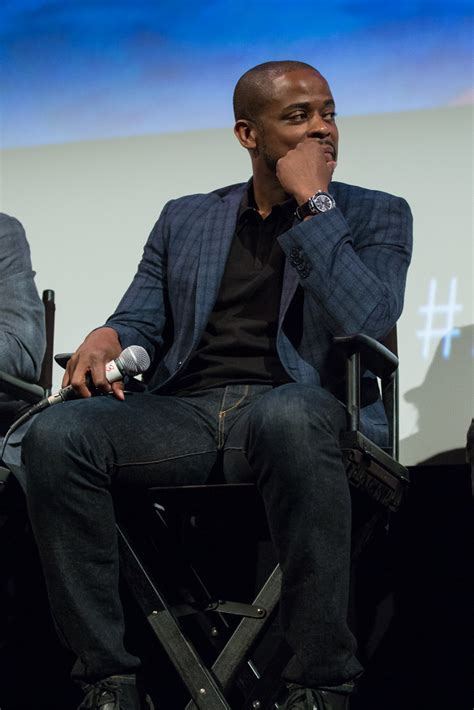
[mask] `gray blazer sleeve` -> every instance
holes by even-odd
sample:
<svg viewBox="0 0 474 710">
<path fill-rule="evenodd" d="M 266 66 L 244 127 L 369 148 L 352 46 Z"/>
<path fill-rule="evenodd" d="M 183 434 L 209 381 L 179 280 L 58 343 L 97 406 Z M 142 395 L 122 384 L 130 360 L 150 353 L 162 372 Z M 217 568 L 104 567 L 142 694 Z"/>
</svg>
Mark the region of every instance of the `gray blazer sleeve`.
<svg viewBox="0 0 474 710">
<path fill-rule="evenodd" d="M 32 269 L 30 251 L 23 227 L 16 219 L 0 213 L 0 369 L 10 374 L 32 381 L 39 377 L 45 346 L 44 308 L 34 282 L 35 273 Z"/>
</svg>

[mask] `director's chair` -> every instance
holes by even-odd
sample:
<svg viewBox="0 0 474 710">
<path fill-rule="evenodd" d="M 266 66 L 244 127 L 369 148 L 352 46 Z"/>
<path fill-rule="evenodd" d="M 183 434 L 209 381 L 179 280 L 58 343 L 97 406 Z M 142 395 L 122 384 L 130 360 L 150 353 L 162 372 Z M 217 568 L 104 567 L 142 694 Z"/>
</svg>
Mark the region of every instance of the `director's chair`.
<svg viewBox="0 0 474 710">
<path fill-rule="evenodd" d="M 265 515 L 253 484 L 214 484 L 173 488 L 150 488 L 139 493 L 126 489 L 117 492 L 116 504 L 122 575 L 156 638 L 168 656 L 188 694 L 188 702 L 168 697 L 166 707 L 207 710 L 242 709 L 262 710 L 279 707 L 282 688 L 279 684 L 279 674 L 289 658 L 289 649 L 281 641 L 257 647 L 263 634 L 274 634 L 281 579 L 280 568 L 275 565 L 259 591 L 251 598 L 245 584 L 242 590 L 244 601 L 239 601 L 238 589 L 228 589 L 222 571 L 228 561 L 255 561 L 255 542 L 244 545 L 244 530 L 257 537 L 263 532 Z M 408 472 L 398 461 L 398 360 L 393 351 L 396 347 L 396 334 L 392 332 L 388 343 L 392 350 L 364 335 L 344 336 L 333 339 L 346 361 L 346 402 L 348 414 L 348 429 L 341 437 L 341 445 L 356 506 L 356 533 L 353 538 L 353 566 L 375 531 L 386 524 L 388 511 L 397 511 L 409 482 Z M 386 450 L 377 446 L 360 432 L 360 376 L 367 368 L 380 379 L 383 400 L 389 420 L 390 442 Z M 199 571 L 190 550 L 191 531 L 214 548 L 211 555 L 201 557 Z M 237 537 L 222 537 L 222 533 L 207 534 L 205 519 L 231 519 L 226 532 L 238 530 Z M 248 519 L 256 521 L 250 533 Z M 237 576 L 237 588 L 242 580 Z"/>
</svg>

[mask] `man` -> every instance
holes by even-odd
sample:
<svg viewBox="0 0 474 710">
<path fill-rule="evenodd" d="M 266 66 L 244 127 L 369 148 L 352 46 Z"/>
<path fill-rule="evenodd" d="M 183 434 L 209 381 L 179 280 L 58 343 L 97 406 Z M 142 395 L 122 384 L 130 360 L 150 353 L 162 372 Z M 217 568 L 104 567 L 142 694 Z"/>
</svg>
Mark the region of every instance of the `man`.
<svg viewBox="0 0 474 710">
<path fill-rule="evenodd" d="M 8 374 L 33 382 L 39 378 L 45 346 L 44 308 L 36 288 L 34 280 L 35 273 L 32 269 L 29 246 L 22 225 L 13 217 L 0 213 L 0 370 Z M 0 381 L 0 449 L 2 444 L 2 438 L 9 427 L 18 407 L 18 403 L 12 402 L 10 397 L 2 391 Z M 8 462 L 20 465 L 19 448 L 11 445 L 5 455 Z"/>
<path fill-rule="evenodd" d="M 108 702 L 107 710 L 144 708 L 144 700 L 134 681 L 139 662 L 123 646 L 123 614 L 117 593 L 118 561 L 110 485 L 125 480 L 144 485 L 205 483 L 218 456 L 222 456 L 225 481 L 243 480 L 236 458 L 244 455 L 265 503 L 269 524 L 282 569 L 281 625 L 294 656 L 283 676 L 291 688 L 287 708 L 343 709 L 361 668 L 354 654 L 355 641 L 346 623 L 350 548 L 350 496 L 338 442 L 347 415 L 338 397 L 340 380 L 331 355 L 332 335 L 361 331 L 378 338 L 385 336 L 400 315 L 411 248 L 411 215 L 403 199 L 330 181 L 337 162 L 338 139 L 334 101 L 325 79 L 307 63 L 270 62 L 251 69 L 238 82 L 234 96 L 236 138 L 250 153 L 253 177 L 249 183 L 168 202 L 149 238 L 137 274 L 107 325 L 92 332 L 71 358 L 64 381 L 85 398 L 45 412 L 33 423 L 24 445 L 30 516 L 41 554 L 55 621 L 65 642 L 79 656 L 72 675 L 86 685 L 85 709 Z M 107 384 L 103 366 L 132 343 L 146 347 L 154 362 L 147 394 L 124 395 L 122 384 Z M 364 378 L 365 426 L 380 441 L 385 437 L 385 424 L 372 378 Z M 98 388 L 115 396 L 92 399 L 84 381 L 88 372 Z"/>
</svg>

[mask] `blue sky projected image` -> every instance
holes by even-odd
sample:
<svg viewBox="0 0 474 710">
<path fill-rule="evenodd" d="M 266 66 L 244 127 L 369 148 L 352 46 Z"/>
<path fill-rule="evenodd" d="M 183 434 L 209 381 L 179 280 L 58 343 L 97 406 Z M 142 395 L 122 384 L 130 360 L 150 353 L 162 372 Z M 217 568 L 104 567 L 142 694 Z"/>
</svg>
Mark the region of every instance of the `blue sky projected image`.
<svg viewBox="0 0 474 710">
<path fill-rule="evenodd" d="M 232 125 L 231 98 L 235 82 L 244 71 L 258 63 L 272 59 L 299 59 L 317 66 L 331 83 L 340 115 L 410 110 L 471 103 L 473 99 L 472 35 L 472 3 L 465 0 L 384 3 L 370 0 L 355 2 L 334 0 L 321 6 L 305 0 L 295 3 L 279 0 L 248 3 L 219 0 L 197 2 L 115 0 L 111 2 L 86 1 L 4 0 L 1 16 L 0 33 L 2 73 L 2 145 L 8 147 L 228 126 Z"/>
</svg>

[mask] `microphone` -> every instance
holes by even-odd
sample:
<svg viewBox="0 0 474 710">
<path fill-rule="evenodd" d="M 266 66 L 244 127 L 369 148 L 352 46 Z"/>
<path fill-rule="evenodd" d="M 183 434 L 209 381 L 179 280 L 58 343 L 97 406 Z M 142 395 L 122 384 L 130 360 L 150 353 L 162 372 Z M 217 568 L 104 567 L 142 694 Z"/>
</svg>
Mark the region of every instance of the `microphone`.
<svg viewBox="0 0 474 710">
<path fill-rule="evenodd" d="M 117 359 L 113 360 L 106 364 L 105 369 L 106 380 L 110 383 L 121 380 L 126 376 L 134 376 L 144 372 L 150 367 L 150 359 L 145 349 L 141 346 L 133 345 L 124 349 Z M 73 399 L 77 399 L 77 395 L 72 385 L 68 385 L 57 392 L 43 399 L 31 408 L 31 413 L 34 414 L 50 406 Z"/>
</svg>

